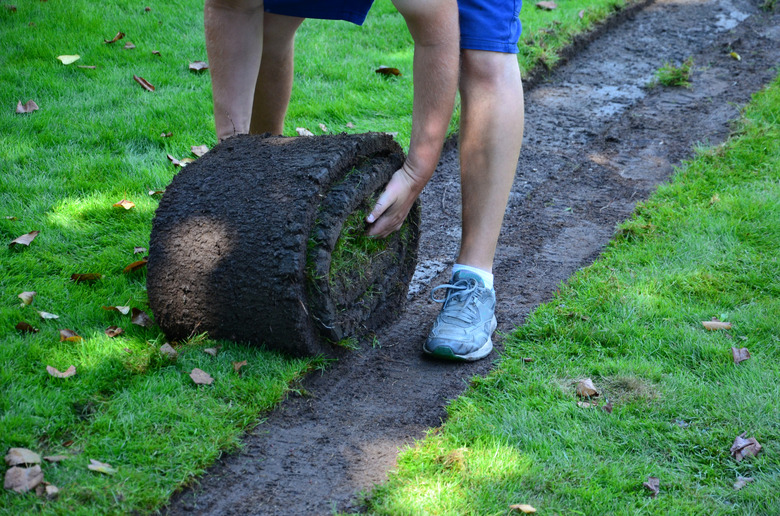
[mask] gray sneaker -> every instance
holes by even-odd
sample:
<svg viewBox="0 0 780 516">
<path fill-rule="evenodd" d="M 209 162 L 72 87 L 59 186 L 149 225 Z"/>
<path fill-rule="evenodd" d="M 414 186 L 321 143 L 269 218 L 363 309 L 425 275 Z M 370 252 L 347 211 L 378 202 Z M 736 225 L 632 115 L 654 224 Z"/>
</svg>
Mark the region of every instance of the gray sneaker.
<svg viewBox="0 0 780 516">
<path fill-rule="evenodd" d="M 431 291 L 431 299 L 444 304 L 423 347 L 423 352 L 436 357 L 453 360 L 476 361 L 488 355 L 493 348 L 491 336 L 497 325 L 494 314 L 495 306 L 495 294 L 493 290 L 485 288 L 482 280 L 476 275 L 467 271 L 459 271 L 454 275 L 451 283 L 438 286 Z M 439 289 L 448 289 L 445 299 L 436 299 L 433 294 Z"/>
</svg>

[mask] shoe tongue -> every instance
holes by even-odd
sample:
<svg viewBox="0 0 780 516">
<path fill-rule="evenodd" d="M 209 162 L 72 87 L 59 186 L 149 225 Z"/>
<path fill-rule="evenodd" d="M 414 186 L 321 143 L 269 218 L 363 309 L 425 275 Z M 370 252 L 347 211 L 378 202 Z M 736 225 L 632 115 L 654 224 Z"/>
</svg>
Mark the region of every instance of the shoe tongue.
<svg viewBox="0 0 780 516">
<path fill-rule="evenodd" d="M 470 271 L 464 270 L 460 270 L 454 274 L 452 278 L 452 282 L 454 283 L 461 280 L 467 280 L 471 279 L 475 280 L 480 287 L 484 287 L 484 282 L 480 276 Z"/>
</svg>

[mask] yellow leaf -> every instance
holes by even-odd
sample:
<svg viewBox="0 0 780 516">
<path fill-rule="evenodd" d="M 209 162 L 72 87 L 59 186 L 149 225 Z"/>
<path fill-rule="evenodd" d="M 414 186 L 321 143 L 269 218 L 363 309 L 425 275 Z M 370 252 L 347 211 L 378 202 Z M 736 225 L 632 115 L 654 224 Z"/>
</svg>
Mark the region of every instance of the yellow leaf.
<svg viewBox="0 0 780 516">
<path fill-rule="evenodd" d="M 509 506 L 510 510 L 513 510 L 524 513 L 535 513 L 536 509 L 532 506 L 527 504 L 514 504 Z"/>
<path fill-rule="evenodd" d="M 721 330 L 727 330 L 732 328 L 732 324 L 730 322 L 712 321 L 702 321 L 703 326 L 708 330 L 712 331 Z"/>
<path fill-rule="evenodd" d="M 64 65 L 68 65 L 71 64 L 80 59 L 80 55 L 60 55 L 62 56 L 57 56 L 57 59 L 61 61 Z"/>
<path fill-rule="evenodd" d="M 731 52 L 730 55 L 732 58 L 738 61 L 741 61 L 741 57 L 738 53 L 734 52 Z"/>
</svg>

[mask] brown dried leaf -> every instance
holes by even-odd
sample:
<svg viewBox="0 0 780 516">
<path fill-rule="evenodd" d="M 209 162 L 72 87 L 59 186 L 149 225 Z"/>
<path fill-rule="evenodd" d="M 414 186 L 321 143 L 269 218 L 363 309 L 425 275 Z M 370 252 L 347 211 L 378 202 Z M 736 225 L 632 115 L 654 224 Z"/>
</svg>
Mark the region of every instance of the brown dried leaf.
<svg viewBox="0 0 780 516">
<path fill-rule="evenodd" d="M 61 329 L 59 333 L 60 333 L 60 342 L 66 341 L 69 342 L 78 342 L 84 340 L 72 330 L 68 329 Z"/>
<path fill-rule="evenodd" d="M 527 504 L 513 504 L 509 506 L 509 509 L 515 511 L 525 513 L 537 513 L 536 509 L 532 506 Z"/>
<path fill-rule="evenodd" d="M 380 74 L 386 76 L 401 76 L 402 74 L 398 69 L 393 67 L 388 67 L 383 65 L 375 70 L 375 73 Z"/>
<path fill-rule="evenodd" d="M 147 328 L 153 326 L 153 322 L 149 316 L 143 311 L 137 308 L 132 308 L 132 317 L 131 322 L 139 326 Z"/>
<path fill-rule="evenodd" d="M 195 368 L 191 371 L 190 376 L 194 382 L 199 385 L 210 385 L 215 381 L 209 374 L 202 370 L 197 368 Z"/>
<path fill-rule="evenodd" d="M 160 137 L 163 138 L 169 138 L 173 136 L 173 132 L 168 131 L 170 132 L 165 132 L 161 133 Z"/>
<path fill-rule="evenodd" d="M 42 458 L 48 462 L 55 463 L 61 462 L 61 461 L 70 459 L 72 457 L 65 455 L 54 455 L 52 456 L 45 456 Z"/>
<path fill-rule="evenodd" d="M 16 114 L 24 114 L 33 112 L 40 109 L 38 105 L 32 100 L 28 100 L 24 105 L 19 100 L 16 109 Z"/>
<path fill-rule="evenodd" d="M 21 307 L 22 306 L 30 305 L 33 301 L 34 297 L 38 294 L 34 291 L 26 291 L 18 295 L 18 296 L 22 301 Z"/>
<path fill-rule="evenodd" d="M 135 207 L 135 203 L 132 202 L 125 199 L 122 199 L 122 200 L 118 202 L 113 204 L 112 206 L 116 208 L 124 208 L 125 210 L 129 210 Z"/>
<path fill-rule="evenodd" d="M 178 353 L 169 343 L 165 343 L 160 349 L 160 353 L 164 355 L 168 358 L 172 360 L 176 359 L 178 357 Z"/>
<path fill-rule="evenodd" d="M 129 306 L 102 306 L 103 310 L 113 311 L 111 310 L 116 311 L 126 316 L 129 312 L 130 314 L 131 307 Z"/>
<path fill-rule="evenodd" d="M 107 44 L 111 44 L 116 42 L 124 38 L 125 34 L 122 32 L 118 32 L 115 37 L 111 40 L 105 40 L 103 41 Z"/>
<path fill-rule="evenodd" d="M 733 485 L 734 490 L 739 490 L 745 486 L 749 483 L 754 481 L 754 478 L 750 477 L 746 477 L 738 476 L 737 480 Z"/>
<path fill-rule="evenodd" d="M 552 1 L 540 1 L 535 4 L 537 8 L 544 10 L 551 11 L 557 8 L 558 7 L 556 3 Z"/>
<path fill-rule="evenodd" d="M 159 195 L 164 193 L 165 192 L 164 188 L 163 190 L 149 190 L 148 195 L 151 196 Z"/>
<path fill-rule="evenodd" d="M 83 274 L 71 274 L 71 280 L 77 283 L 86 282 L 93 282 L 98 280 L 103 276 L 98 273 L 85 273 Z"/>
<path fill-rule="evenodd" d="M 124 330 L 120 327 L 112 325 L 113 326 L 110 326 L 104 330 L 105 333 L 109 338 L 113 338 L 124 333 Z"/>
<path fill-rule="evenodd" d="M 296 127 L 296 131 L 299 136 L 311 136 L 315 135 L 312 132 L 305 128 L 298 127 L 297 129 Z"/>
<path fill-rule="evenodd" d="M 9 247 L 13 246 L 18 244 L 21 245 L 29 246 L 30 244 L 40 232 L 38 231 L 34 231 L 18 237 L 9 243 Z"/>
<path fill-rule="evenodd" d="M 24 333 L 37 333 L 39 330 L 35 328 L 28 323 L 23 321 L 20 321 L 15 327 L 15 329 Z"/>
<path fill-rule="evenodd" d="M 39 465 L 30 468 L 12 467 L 6 471 L 4 482 L 4 488 L 8 490 L 12 490 L 18 493 L 23 493 L 33 489 L 39 485 L 43 480 L 43 474 Z"/>
<path fill-rule="evenodd" d="M 128 42 L 124 45 L 124 49 L 128 50 L 135 49 L 136 47 L 133 43 L 129 42 Z"/>
<path fill-rule="evenodd" d="M 153 92 L 155 91 L 155 87 L 153 85 L 143 78 L 136 75 L 133 75 L 133 79 L 140 85 L 145 89 L 148 91 Z"/>
<path fill-rule="evenodd" d="M 143 259 L 134 262 L 128 265 L 123 269 L 123 273 L 128 274 L 136 271 L 147 266 L 148 260 Z"/>
<path fill-rule="evenodd" d="M 49 500 L 57 499 L 59 493 L 59 489 L 55 486 L 47 482 L 43 482 L 36 487 L 36 494 L 38 497 L 45 498 Z"/>
<path fill-rule="evenodd" d="M 195 61 L 189 63 L 189 69 L 192 71 L 201 71 L 205 70 L 209 68 L 209 66 L 206 62 L 202 61 Z"/>
<path fill-rule="evenodd" d="M 607 413 L 611 414 L 613 410 L 613 403 L 610 401 L 605 404 L 605 405 L 601 407 L 603 411 L 607 412 Z"/>
<path fill-rule="evenodd" d="M 46 366 L 47 372 L 52 376 L 58 378 L 67 378 L 76 375 L 76 370 L 75 366 L 71 365 L 65 372 L 60 372 L 55 368 L 51 366 Z"/>
<path fill-rule="evenodd" d="M 596 397 L 600 394 L 589 377 L 578 382 L 576 386 L 576 392 L 578 396 L 585 397 Z"/>
<path fill-rule="evenodd" d="M 658 477 L 649 476 L 646 482 L 643 483 L 643 486 L 651 492 L 651 496 L 655 497 L 659 494 L 660 490 L 660 481 Z"/>
<path fill-rule="evenodd" d="M 738 364 L 743 361 L 747 360 L 751 358 L 751 356 L 747 348 L 739 348 L 732 347 L 731 350 L 734 363 Z"/>
<path fill-rule="evenodd" d="M 205 145 L 200 145 L 198 146 L 191 146 L 191 149 L 192 153 L 198 157 L 200 157 L 207 153 L 210 149 Z"/>
<path fill-rule="evenodd" d="M 715 317 L 710 321 L 702 321 L 703 326 L 710 331 L 723 330 L 727 330 L 732 328 L 732 324 L 729 322 L 724 322 L 718 321 Z"/>
<path fill-rule="evenodd" d="M 42 311 L 38 311 L 38 313 L 42 319 L 46 320 L 53 319 L 58 319 L 59 317 L 58 315 Z"/>
<path fill-rule="evenodd" d="M 745 440 L 746 431 L 744 433 L 736 437 L 734 442 L 730 450 L 731 455 L 740 463 L 745 458 L 755 456 L 761 451 L 762 447 L 755 438 L 752 437 Z"/>
<path fill-rule="evenodd" d="M 244 361 L 236 361 L 232 362 L 235 373 L 239 373 L 242 367 L 247 365 L 247 360 L 242 360 Z"/>
<path fill-rule="evenodd" d="M 24 464 L 31 465 L 41 463 L 41 458 L 37 453 L 25 448 L 10 448 L 4 459 L 8 466 L 15 466 Z"/>
<path fill-rule="evenodd" d="M 149 12 L 151 11 L 151 7 L 146 6 L 144 10 L 146 11 L 144 12 Z"/>
<path fill-rule="evenodd" d="M 88 466 L 89 470 L 98 472 L 109 475 L 114 475 L 117 471 L 117 469 L 113 468 L 110 464 L 101 462 L 90 458 L 90 463 Z"/>
<path fill-rule="evenodd" d="M 525 357 L 521 360 L 525 363 L 530 363 L 534 361 L 534 358 L 529 357 Z"/>
<path fill-rule="evenodd" d="M 63 447 L 69 447 L 73 445 L 74 443 L 74 441 L 72 440 L 66 440 L 68 441 L 64 441 L 62 444 Z"/>
</svg>

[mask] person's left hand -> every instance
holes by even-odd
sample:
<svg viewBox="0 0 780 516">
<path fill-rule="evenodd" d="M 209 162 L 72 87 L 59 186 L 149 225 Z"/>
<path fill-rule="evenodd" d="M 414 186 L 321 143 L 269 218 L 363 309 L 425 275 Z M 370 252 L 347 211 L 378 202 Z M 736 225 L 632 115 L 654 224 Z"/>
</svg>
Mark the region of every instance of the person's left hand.
<svg viewBox="0 0 780 516">
<path fill-rule="evenodd" d="M 367 234 L 374 237 L 385 238 L 401 227 L 414 202 L 420 194 L 424 185 L 419 185 L 413 174 L 408 169 L 406 162 L 403 167 L 395 172 L 377 201 L 376 205 L 366 219 L 369 224 Z"/>
</svg>

